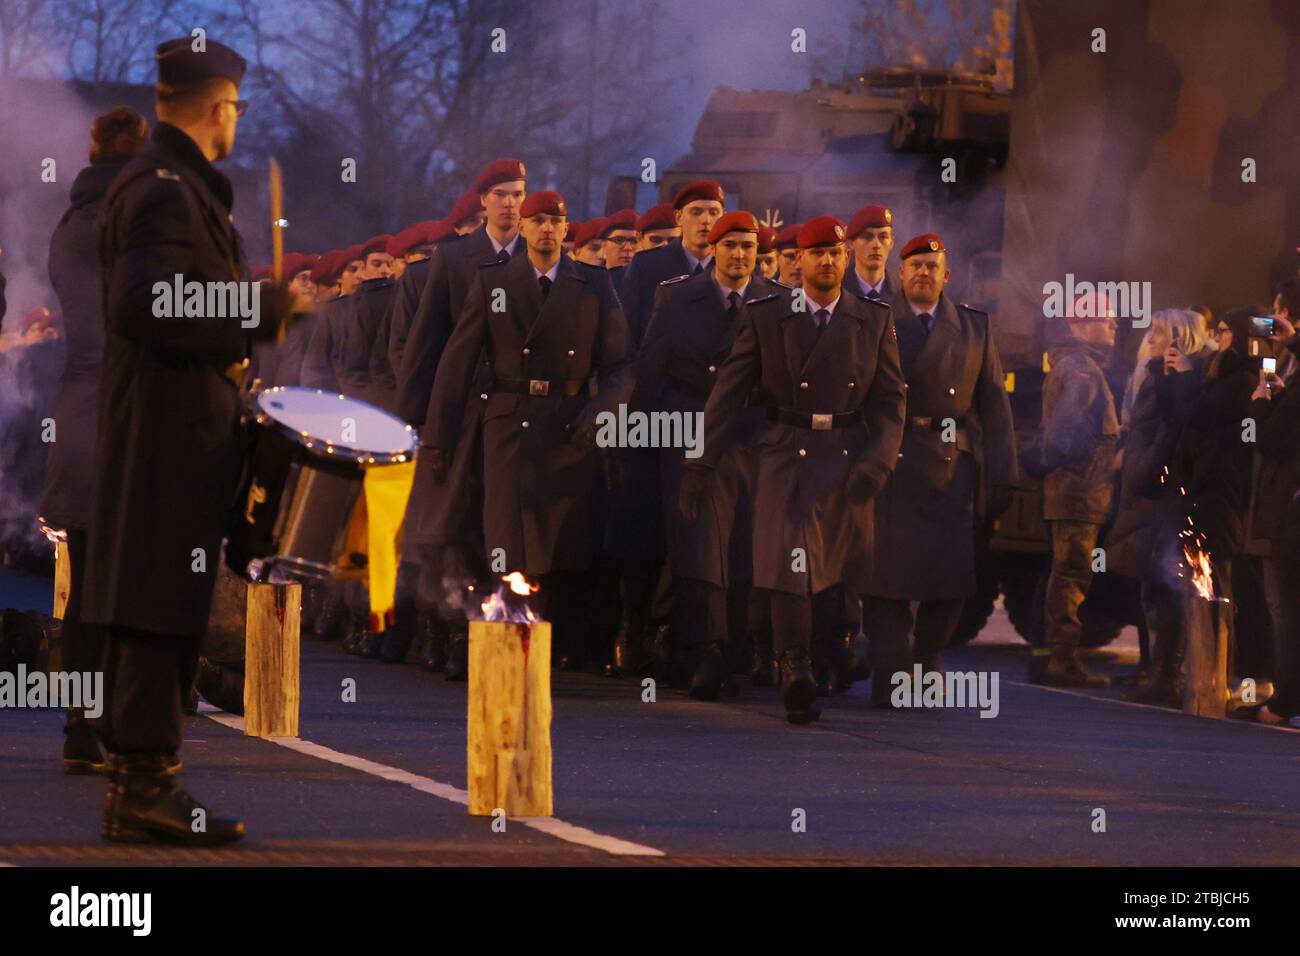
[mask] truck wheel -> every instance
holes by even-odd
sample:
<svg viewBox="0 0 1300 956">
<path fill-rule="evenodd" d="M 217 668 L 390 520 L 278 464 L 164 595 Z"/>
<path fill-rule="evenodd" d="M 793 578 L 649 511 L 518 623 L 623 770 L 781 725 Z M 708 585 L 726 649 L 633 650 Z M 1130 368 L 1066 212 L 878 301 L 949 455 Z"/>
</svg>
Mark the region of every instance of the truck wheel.
<svg viewBox="0 0 1300 956">
<path fill-rule="evenodd" d="M 1035 604 L 1041 581 L 1049 571 L 1050 561 L 1045 555 L 1027 554 L 1003 554 L 1001 560 L 1001 581 L 1004 604 L 1011 624 L 1020 637 L 1029 641 L 1034 625 Z"/>
<path fill-rule="evenodd" d="M 977 562 L 977 591 L 965 601 L 959 621 L 949 641 L 948 646 L 962 646 L 976 638 L 987 622 L 994 608 L 999 591 L 999 586 L 996 561 L 988 559 Z"/>
</svg>

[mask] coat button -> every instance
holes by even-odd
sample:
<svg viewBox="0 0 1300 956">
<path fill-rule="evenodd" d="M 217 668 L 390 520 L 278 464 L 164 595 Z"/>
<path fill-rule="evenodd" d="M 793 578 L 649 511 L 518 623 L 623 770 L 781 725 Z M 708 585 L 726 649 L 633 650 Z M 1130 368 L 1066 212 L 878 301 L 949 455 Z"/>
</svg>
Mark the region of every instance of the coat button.
<svg viewBox="0 0 1300 956">
<path fill-rule="evenodd" d="M 529 422 L 525 420 L 521 422 L 521 427 L 525 429 L 529 427 Z"/>
<path fill-rule="evenodd" d="M 948 394 L 951 395 L 955 395 L 955 388 L 950 387 L 948 390 Z"/>
<path fill-rule="evenodd" d="M 799 456 L 803 457 L 806 456 L 806 450 L 802 448 L 801 447 L 798 451 Z"/>
<path fill-rule="evenodd" d="M 899 452 L 897 456 L 900 459 L 904 457 L 902 452 Z"/>
<path fill-rule="evenodd" d="M 487 400 L 489 396 L 488 395 L 487 393 L 480 393 L 480 399 L 483 400 Z"/>
<path fill-rule="evenodd" d="M 854 388 L 856 383 L 851 381 L 847 384 L 849 388 Z"/>
<path fill-rule="evenodd" d="M 522 349 L 522 354 L 525 355 L 529 355 L 530 353 L 530 349 L 526 347 Z"/>
<path fill-rule="evenodd" d="M 567 351 L 567 356 L 570 357 L 574 357 L 576 353 L 573 349 Z"/>
<path fill-rule="evenodd" d="M 800 389 L 806 389 L 810 386 L 808 386 L 808 382 L 804 381 L 803 381 L 799 384 Z"/>
<path fill-rule="evenodd" d="M 945 456 L 943 460 L 946 462 L 950 462 L 952 461 L 952 457 L 950 456 Z"/>
<path fill-rule="evenodd" d="M 714 365 L 710 365 L 707 370 L 711 373 L 715 373 L 716 371 L 716 366 Z"/>
<path fill-rule="evenodd" d="M 850 450 L 846 449 L 842 449 L 843 453 L 844 456 L 848 456 Z"/>
</svg>

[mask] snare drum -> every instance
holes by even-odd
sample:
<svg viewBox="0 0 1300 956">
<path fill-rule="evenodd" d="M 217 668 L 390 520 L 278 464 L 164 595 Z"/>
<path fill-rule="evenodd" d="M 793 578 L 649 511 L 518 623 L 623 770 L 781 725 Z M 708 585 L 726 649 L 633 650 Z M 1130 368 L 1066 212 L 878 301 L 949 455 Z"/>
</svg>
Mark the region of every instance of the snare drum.
<svg viewBox="0 0 1300 956">
<path fill-rule="evenodd" d="M 248 575 L 250 562 L 309 577 L 329 577 L 343 551 L 350 520 L 361 492 L 366 469 L 393 465 L 413 459 L 417 442 L 414 429 L 398 418 L 370 404 L 338 394 L 310 388 L 279 386 L 260 392 L 253 407 L 252 446 L 247 472 L 231 519 L 226 558 L 233 569 Z"/>
</svg>

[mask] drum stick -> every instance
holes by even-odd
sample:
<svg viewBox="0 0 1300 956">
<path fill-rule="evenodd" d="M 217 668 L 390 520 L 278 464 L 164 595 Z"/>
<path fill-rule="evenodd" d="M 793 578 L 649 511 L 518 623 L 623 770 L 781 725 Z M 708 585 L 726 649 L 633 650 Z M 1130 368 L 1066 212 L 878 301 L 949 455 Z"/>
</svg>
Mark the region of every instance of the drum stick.
<svg viewBox="0 0 1300 956">
<path fill-rule="evenodd" d="M 269 193 L 271 213 L 272 251 L 273 253 L 272 280 L 277 286 L 283 283 L 283 231 L 285 223 L 283 216 L 283 196 L 281 168 L 276 159 L 272 156 L 269 161 Z M 277 333 L 277 344 L 283 343 L 287 330 L 286 324 L 281 324 Z"/>
</svg>

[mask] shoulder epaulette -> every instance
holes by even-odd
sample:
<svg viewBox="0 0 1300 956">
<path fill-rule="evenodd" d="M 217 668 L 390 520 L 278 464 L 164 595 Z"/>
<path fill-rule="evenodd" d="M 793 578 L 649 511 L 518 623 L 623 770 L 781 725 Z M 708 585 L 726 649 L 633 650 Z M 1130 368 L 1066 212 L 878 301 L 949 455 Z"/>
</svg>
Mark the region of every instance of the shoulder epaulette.
<svg viewBox="0 0 1300 956">
<path fill-rule="evenodd" d="M 958 304 L 960 307 L 970 311 L 979 313 L 988 316 L 988 311 L 968 304 L 959 302 Z"/>
<path fill-rule="evenodd" d="M 666 279 L 660 282 L 660 285 L 668 285 L 677 283 L 691 278 L 691 274 L 684 274 L 674 277 Z"/>
<path fill-rule="evenodd" d="M 778 299 L 781 295 L 778 293 L 770 293 L 767 295 L 745 301 L 745 306 L 750 306 Z"/>
<path fill-rule="evenodd" d="M 767 281 L 772 284 L 780 287 L 784 289 L 791 290 L 797 287 L 790 285 L 783 282 L 778 279 L 770 279 Z"/>
<path fill-rule="evenodd" d="M 181 179 L 180 175 L 162 167 L 155 168 L 155 173 L 158 178 L 173 181 L 180 181 Z"/>
<path fill-rule="evenodd" d="M 493 259 L 479 262 L 479 268 L 485 268 L 493 266 L 504 265 L 508 264 L 509 260 L 504 261 L 493 258 Z"/>
</svg>

